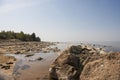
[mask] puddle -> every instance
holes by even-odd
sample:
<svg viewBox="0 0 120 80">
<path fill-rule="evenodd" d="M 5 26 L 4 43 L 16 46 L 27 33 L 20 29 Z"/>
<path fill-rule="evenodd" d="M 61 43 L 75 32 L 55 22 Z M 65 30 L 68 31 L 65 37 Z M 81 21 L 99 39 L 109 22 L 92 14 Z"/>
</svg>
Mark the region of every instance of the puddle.
<svg viewBox="0 0 120 80">
<path fill-rule="evenodd" d="M 17 80 L 33 80 L 39 77 L 42 78 L 44 78 L 45 75 L 48 75 L 49 67 L 51 63 L 55 60 L 58 55 L 54 53 L 35 53 L 33 56 L 29 57 L 25 57 L 25 55 L 23 55 L 19 57 L 19 55 L 16 55 L 12 54 L 12 56 L 17 57 L 19 59 L 18 62 L 16 62 L 13 72 L 13 74 Z M 38 57 L 42 57 L 43 59 L 39 61 L 34 60 L 38 58 Z"/>
</svg>

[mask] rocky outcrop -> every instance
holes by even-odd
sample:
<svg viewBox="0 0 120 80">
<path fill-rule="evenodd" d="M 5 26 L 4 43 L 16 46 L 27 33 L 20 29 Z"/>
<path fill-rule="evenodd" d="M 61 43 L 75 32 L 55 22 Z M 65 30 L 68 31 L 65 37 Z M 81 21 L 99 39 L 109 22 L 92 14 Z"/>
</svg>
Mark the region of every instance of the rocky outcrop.
<svg viewBox="0 0 120 80">
<path fill-rule="evenodd" d="M 58 58 L 52 63 L 50 68 L 49 70 L 50 80 L 119 80 L 120 78 L 120 53 L 114 54 L 116 53 L 112 53 L 106 54 L 106 52 L 101 48 L 96 48 L 92 46 L 84 45 L 80 45 L 76 46 L 72 46 L 62 52 Z M 115 67 L 117 68 L 114 68 Z"/>
<path fill-rule="evenodd" d="M 5 41 L 7 40 L 3 41 L 0 40 L 0 52 L 3 53 L 10 53 L 19 54 L 23 54 L 32 53 L 30 52 L 35 53 L 42 52 L 42 49 L 46 48 L 52 45 L 55 45 L 55 43 L 51 42 L 29 42 L 15 41 Z"/>
<path fill-rule="evenodd" d="M 80 76 L 80 80 L 120 80 L 120 53 L 109 53 L 111 54 L 100 55 L 102 56 L 91 57 L 91 58 L 87 64 L 85 65 L 84 66 L 84 67 Z"/>
<path fill-rule="evenodd" d="M 80 70 L 80 65 L 81 67 L 83 66 L 79 64 L 79 57 L 76 56 L 72 54 L 71 55 L 69 54 L 61 54 L 55 61 L 51 66 L 51 67 L 49 71 L 50 71 L 50 78 L 53 79 L 65 80 L 69 80 L 78 79 L 79 78 Z"/>
</svg>

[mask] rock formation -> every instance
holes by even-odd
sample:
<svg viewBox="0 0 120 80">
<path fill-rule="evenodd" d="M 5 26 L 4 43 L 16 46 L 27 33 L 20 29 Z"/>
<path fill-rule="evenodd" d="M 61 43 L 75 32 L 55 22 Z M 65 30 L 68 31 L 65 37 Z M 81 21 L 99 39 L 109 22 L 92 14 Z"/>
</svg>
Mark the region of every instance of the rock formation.
<svg viewBox="0 0 120 80">
<path fill-rule="evenodd" d="M 84 45 L 80 45 L 76 46 L 72 46 L 62 52 L 58 58 L 52 63 L 49 70 L 50 80 L 119 80 L 120 78 L 120 53 L 108 53 L 108 54 L 100 48 L 96 48 L 92 46 Z"/>
</svg>

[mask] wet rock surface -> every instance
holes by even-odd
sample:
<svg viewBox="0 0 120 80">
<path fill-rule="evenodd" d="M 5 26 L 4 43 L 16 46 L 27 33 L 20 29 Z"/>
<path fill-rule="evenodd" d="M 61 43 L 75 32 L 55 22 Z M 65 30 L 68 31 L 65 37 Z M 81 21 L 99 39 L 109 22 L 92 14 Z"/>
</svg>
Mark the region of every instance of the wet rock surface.
<svg viewBox="0 0 120 80">
<path fill-rule="evenodd" d="M 51 80 L 119 80 L 120 78 L 120 53 L 107 53 L 101 48 L 96 48 L 92 46 L 84 45 L 79 45 L 77 46 L 72 46 L 62 52 L 58 58 L 52 63 L 49 69 L 49 73 L 50 77 Z"/>
</svg>

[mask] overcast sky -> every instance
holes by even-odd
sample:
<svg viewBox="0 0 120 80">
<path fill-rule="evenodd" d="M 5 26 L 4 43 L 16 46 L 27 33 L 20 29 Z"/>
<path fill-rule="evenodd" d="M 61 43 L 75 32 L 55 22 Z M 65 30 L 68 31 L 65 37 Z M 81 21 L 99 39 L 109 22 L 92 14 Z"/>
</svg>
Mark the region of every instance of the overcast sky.
<svg viewBox="0 0 120 80">
<path fill-rule="evenodd" d="M 120 0 L 0 0 L 0 31 L 3 30 L 12 30 L 16 32 L 20 31 L 24 31 L 26 33 L 30 33 L 34 32 L 38 35 L 36 36 L 40 36 L 42 40 L 49 41 L 120 41 Z"/>
</svg>

